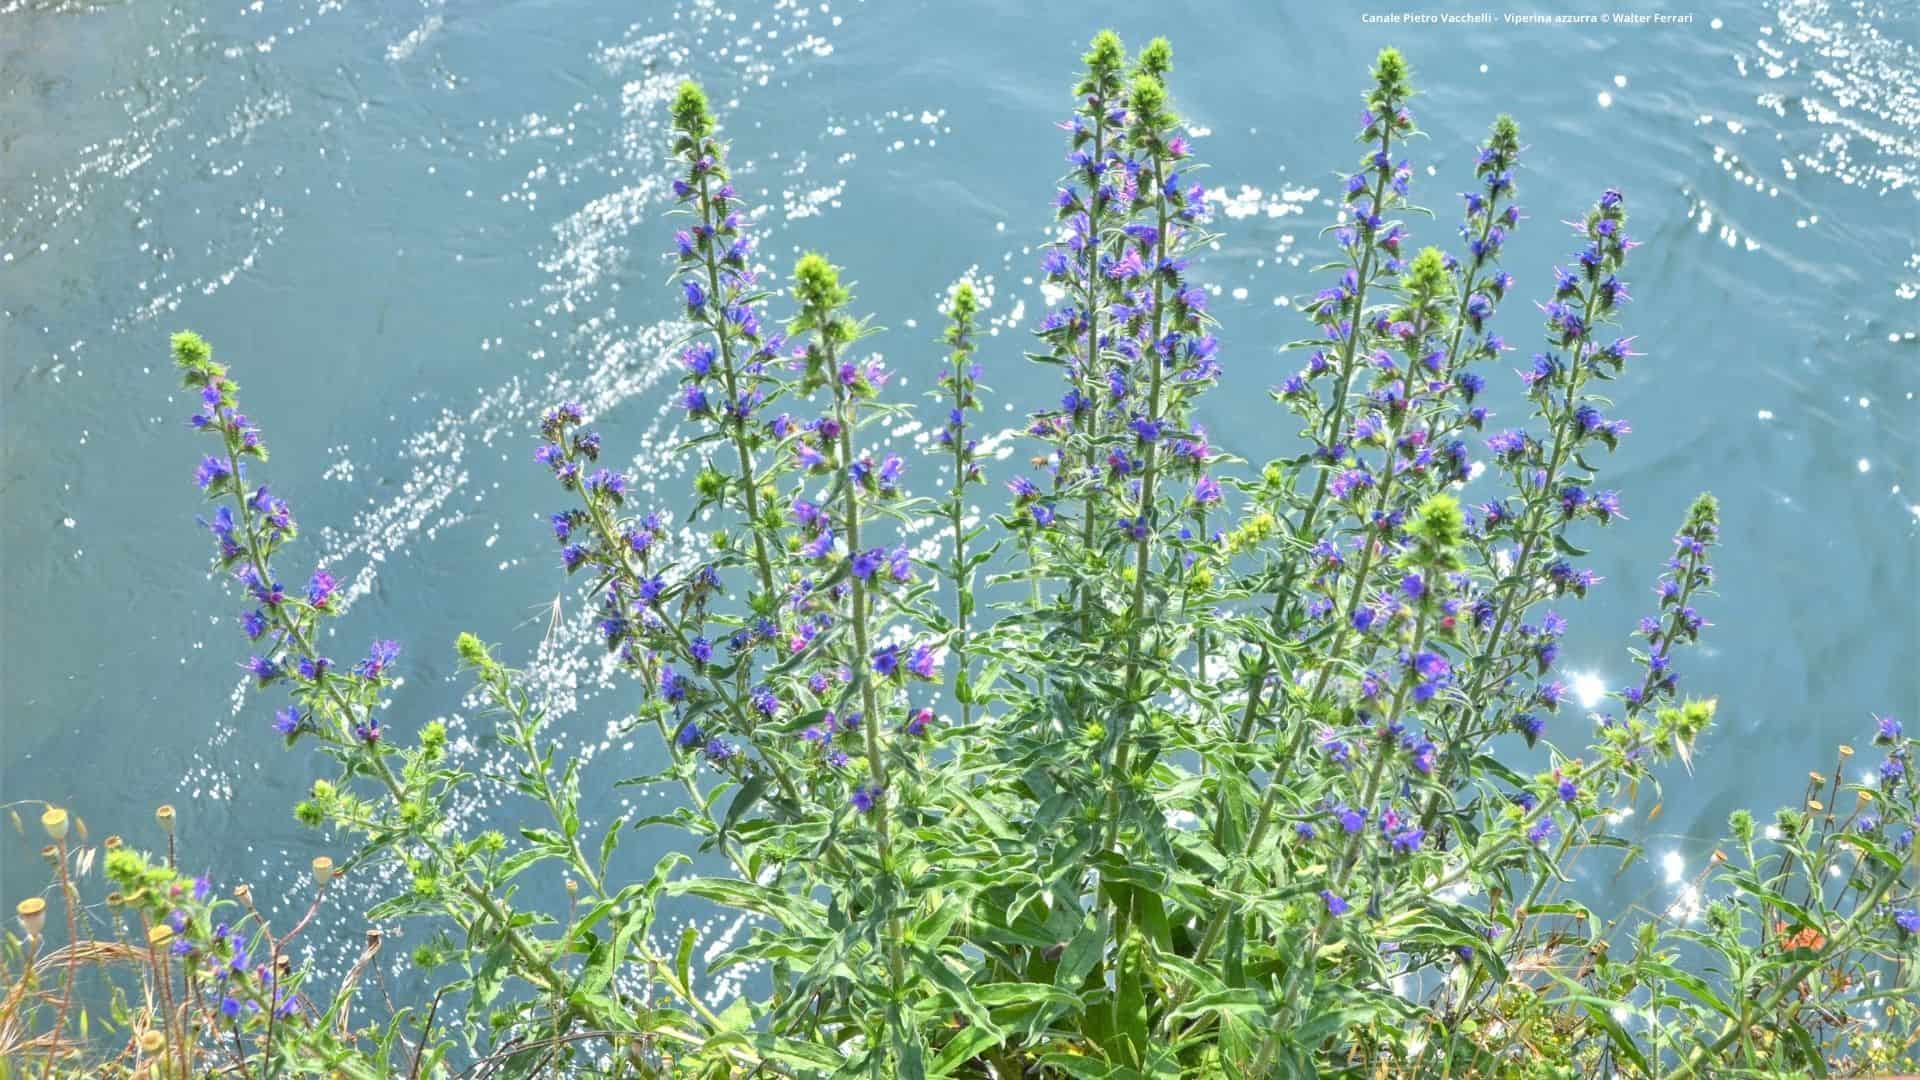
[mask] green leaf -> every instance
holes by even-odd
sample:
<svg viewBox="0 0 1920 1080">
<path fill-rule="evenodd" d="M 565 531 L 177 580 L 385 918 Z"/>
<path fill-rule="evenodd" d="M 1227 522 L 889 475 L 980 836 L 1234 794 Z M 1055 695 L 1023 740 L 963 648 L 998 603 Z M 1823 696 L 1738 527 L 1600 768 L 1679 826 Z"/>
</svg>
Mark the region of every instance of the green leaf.
<svg viewBox="0 0 1920 1080">
<path fill-rule="evenodd" d="M 1119 1080 L 1139 1075 L 1132 1070 L 1112 1065 L 1094 1058 L 1080 1055 L 1055 1052 L 1042 1055 L 1039 1062 L 1045 1067 L 1063 1072 L 1077 1080 Z"/>
<path fill-rule="evenodd" d="M 1567 541 L 1563 535 L 1555 534 L 1553 541 L 1553 546 L 1561 554 L 1574 558 L 1579 558 L 1588 556 L 1590 551 L 1578 547 Z"/>
<path fill-rule="evenodd" d="M 1737 1012 L 1715 994 L 1705 980 L 1662 961 L 1647 960 L 1641 963 L 1642 969 L 1679 986 L 1695 999 L 1731 1020 L 1737 1020 Z"/>
<path fill-rule="evenodd" d="M 625 825 L 626 820 L 624 816 L 614 820 L 608 827 L 600 848 L 598 867 L 600 876 L 604 882 L 608 864 L 618 845 L 620 834 Z"/>
<path fill-rule="evenodd" d="M 895 1055 L 895 1069 L 887 1080 L 925 1080 L 926 1074 L 924 1040 L 919 1026 L 902 1023 L 896 1010 L 889 1015 L 889 1027 L 893 1032 L 893 1043 Z"/>
<path fill-rule="evenodd" d="M 973 987 L 972 992 L 977 1000 L 991 1009 L 1016 1008 L 1038 1005 L 1062 1005 L 1077 1009 L 1083 1004 L 1080 996 L 1046 984 L 1021 982 L 996 982 Z"/>
<path fill-rule="evenodd" d="M 1814 1039 L 1804 1026 L 1795 1022 L 1787 1028 L 1787 1034 L 1798 1053 L 1800 1064 L 1809 1069 L 1814 1077 L 1823 1079 L 1829 1076 L 1824 1055 L 1819 1050 Z"/>
<path fill-rule="evenodd" d="M 692 878 L 670 883 L 666 888 L 671 894 L 696 896 L 774 919 L 792 930 L 821 928 L 822 924 L 817 902 L 788 894 L 784 889 L 724 878 Z"/>
<path fill-rule="evenodd" d="M 682 985 L 690 987 L 692 983 L 690 968 L 692 954 L 699 937 L 698 927 L 690 924 L 683 929 L 674 960 L 675 971 Z"/>
<path fill-rule="evenodd" d="M 497 867 L 494 875 L 497 880 L 504 882 L 510 881 L 532 865 L 540 861 L 558 857 L 559 853 L 549 848 L 535 848 L 515 853 L 503 860 Z"/>
<path fill-rule="evenodd" d="M 939 989 L 954 1008 L 964 1015 L 973 1026 L 995 1035 L 994 1046 L 1005 1038 L 1005 1033 L 995 1021 L 986 1006 L 978 1000 L 967 982 L 958 976 L 944 958 L 928 950 L 916 949 L 913 954 L 917 962 L 915 970 L 926 975 Z"/>
<path fill-rule="evenodd" d="M 1231 988 L 1208 992 L 1188 1000 L 1173 1011 L 1172 1016 L 1176 1019 L 1187 1020 L 1210 1014 L 1224 1018 L 1233 1017 L 1255 1022 L 1268 1015 L 1271 1007 L 1261 992 L 1251 988 Z"/>
<path fill-rule="evenodd" d="M 1640 1047 L 1622 1027 L 1613 1014 L 1616 1003 L 1587 992 L 1577 982 L 1550 970 L 1549 975 L 1565 989 L 1569 998 L 1579 1005 L 1592 1019 L 1606 1030 L 1615 1052 L 1637 1065 L 1642 1076 L 1653 1072 Z"/>
<path fill-rule="evenodd" d="M 1784 896 L 1761 885 L 1751 872 L 1745 870 L 1724 874 L 1722 878 L 1738 889 L 1792 916 L 1796 922 L 1795 929 L 1808 928 L 1824 933 L 1827 927 L 1803 907 L 1789 900 Z"/>
<path fill-rule="evenodd" d="M 1103 907 L 1100 917 L 1093 923 L 1084 925 L 1073 938 L 1062 955 L 1054 980 L 1055 987 L 1071 992 L 1077 991 L 1099 958 L 1105 946 L 1107 934 L 1107 916 Z"/>
<path fill-rule="evenodd" d="M 768 774 L 763 772 L 754 774 L 742 785 L 730 804 L 720 828 L 720 837 L 723 838 L 737 826 L 741 819 L 763 795 L 771 782 Z"/>
<path fill-rule="evenodd" d="M 1139 928 L 1158 949 L 1164 952 L 1172 951 L 1171 931 L 1160 894 L 1147 889 L 1131 888 L 1135 922 Z"/>
<path fill-rule="evenodd" d="M 567 846 L 566 841 L 557 833 L 550 829 L 522 827 L 519 831 L 526 840 L 535 844 L 553 848 L 564 852 Z"/>
<path fill-rule="evenodd" d="M 960 1030 L 943 1046 L 931 1065 L 928 1075 L 932 1077 L 943 1077 L 951 1075 L 954 1071 L 968 1064 L 982 1053 L 1004 1042 L 1004 1036 L 998 1032 L 976 1026 L 970 1026 Z"/>
<path fill-rule="evenodd" d="M 1017 834 L 1004 818 L 972 793 L 968 788 L 960 784 L 955 784 L 948 789 L 947 794 L 975 815 L 994 837 L 1003 840 L 1011 840 L 1016 838 Z"/>
</svg>

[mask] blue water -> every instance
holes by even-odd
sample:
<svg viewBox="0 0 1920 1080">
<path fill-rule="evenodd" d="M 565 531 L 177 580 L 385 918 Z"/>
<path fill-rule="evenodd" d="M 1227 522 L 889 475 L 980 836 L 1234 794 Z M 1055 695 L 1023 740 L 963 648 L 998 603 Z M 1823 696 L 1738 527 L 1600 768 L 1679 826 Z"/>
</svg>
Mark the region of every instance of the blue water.
<svg viewBox="0 0 1920 1080">
<path fill-rule="evenodd" d="M 654 740 L 617 734 L 634 692 L 583 639 L 587 609 L 560 574 L 543 521 L 557 494 L 530 459 L 533 412 L 565 396 L 588 401 L 616 455 L 667 494 L 684 481 L 662 458 L 675 429 L 662 346 L 676 334 L 664 263 L 662 100 L 681 76 L 703 79 L 723 109 L 744 191 L 767 210 L 769 262 L 818 246 L 846 266 L 911 394 L 930 385 L 934 303 L 963 271 L 986 283 L 997 330 L 982 355 L 1008 421 L 1058 392 L 1018 358 L 1041 300 L 1033 278 L 1063 144 L 1053 125 L 1092 22 L 1066 5 L 906 3 L 266 2 L 0 3 L 0 794 L 68 804 L 94 828 L 153 843 L 152 806 L 178 803 L 186 861 L 228 880 L 270 881 L 331 847 L 288 813 L 319 765 L 270 733 L 272 702 L 243 694 L 235 606 L 211 580 L 189 479 L 198 450 L 165 360 L 166 333 L 196 327 L 231 365 L 274 451 L 270 473 L 305 525 L 281 572 L 296 582 L 319 560 L 353 587 L 331 651 L 354 657 L 374 635 L 401 639 L 406 679 L 385 722 L 399 730 L 447 716 L 469 765 L 496 760 L 451 663 L 454 634 L 472 628 L 538 672 L 560 742 L 591 762 L 593 816 L 664 809 L 668 798 L 604 786 L 655 764 Z M 1507 251 L 1523 297 L 1538 298 L 1570 247 L 1560 226 L 1608 185 L 1627 192 L 1639 251 L 1627 324 L 1645 354 L 1613 391 L 1634 432 L 1609 464 L 1630 516 L 1593 545 L 1605 586 L 1577 607 L 1563 660 L 1578 689 L 1625 681 L 1627 641 L 1687 500 L 1705 487 L 1721 496 L 1727 542 L 1706 645 L 1681 661 L 1687 687 L 1720 696 L 1720 721 L 1691 776 L 1677 772 L 1621 831 L 1649 846 L 1653 872 L 1619 888 L 1658 907 L 1675 901 L 1732 808 L 1770 812 L 1882 711 L 1920 719 L 1920 488 L 1915 364 L 1920 341 L 1920 8 L 1910 3 L 1713 5 L 1682 26 L 1376 26 L 1343 5 L 1155 4 L 1115 21 L 1131 42 L 1165 32 L 1176 44 L 1175 94 L 1228 208 L 1202 276 L 1216 288 L 1228 374 L 1204 414 L 1215 443 L 1256 461 L 1285 452 L 1293 425 L 1263 393 L 1300 362 L 1276 350 L 1306 325 L 1289 300 L 1309 290 L 1372 53 L 1389 42 L 1407 51 L 1423 89 L 1415 187 L 1439 215 L 1415 239 L 1447 243 L 1475 141 L 1497 111 L 1514 113 L 1530 146 L 1520 188 L 1530 217 Z M 16 897 L 39 880 L 26 843 L 6 844 L 0 893 Z M 1524 304 L 1508 304 L 1501 329 L 1524 349 L 1534 326 Z M 650 865 L 654 833 L 624 851 L 630 869 Z M 1504 379 L 1494 407 L 1518 422 L 1519 398 Z M 465 809 L 478 815 L 499 799 L 476 788 Z"/>
</svg>

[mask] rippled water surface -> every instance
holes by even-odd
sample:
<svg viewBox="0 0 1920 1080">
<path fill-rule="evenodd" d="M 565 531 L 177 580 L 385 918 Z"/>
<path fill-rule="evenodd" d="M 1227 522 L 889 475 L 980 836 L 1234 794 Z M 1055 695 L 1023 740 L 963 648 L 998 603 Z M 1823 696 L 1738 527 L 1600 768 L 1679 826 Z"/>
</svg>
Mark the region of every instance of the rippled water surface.
<svg viewBox="0 0 1920 1080">
<path fill-rule="evenodd" d="M 0 790 L 70 804 L 100 832 L 146 837 L 153 804 L 179 803 L 189 863 L 263 881 L 325 846 L 288 814 L 318 761 L 280 748 L 268 701 L 244 695 L 233 605 L 210 580 L 189 477 L 198 451 L 164 355 L 169 330 L 199 328 L 230 363 L 275 452 L 270 472 L 306 527 L 282 574 L 302 581 L 312 559 L 352 585 L 332 652 L 356 656 L 374 635 L 402 640 L 407 677 L 386 720 L 399 729 L 447 716 L 472 765 L 497 756 L 451 668 L 453 635 L 474 628 L 517 663 L 538 663 L 559 739 L 607 779 L 651 771 L 655 740 L 617 733 L 634 692 L 584 639 L 588 610 L 560 573 L 543 519 L 556 494 L 531 460 L 533 412 L 565 396 L 585 401 L 645 486 L 678 492 L 665 346 L 678 333 L 664 261 L 663 99 L 684 75 L 704 80 L 725 112 L 742 189 L 763 207 L 769 263 L 818 246 L 847 266 L 912 394 L 927 385 L 936 299 L 964 271 L 988 283 L 997 330 L 982 355 L 1009 420 L 1056 393 L 1020 361 L 1062 142 L 1053 125 L 1091 24 L 1059 4 L 973 3 L 390 2 L 0 2 L 0 646 Z M 1446 243 L 1477 138 L 1497 111 L 1516 114 L 1529 145 L 1520 199 L 1533 218 L 1507 250 L 1523 296 L 1540 297 L 1569 247 L 1560 226 L 1609 184 L 1626 190 L 1640 239 L 1628 325 L 1646 356 L 1612 389 L 1634 431 L 1611 463 L 1629 514 L 1594 546 L 1603 588 L 1575 609 L 1564 659 L 1577 692 L 1623 682 L 1629 634 L 1689 497 L 1707 487 L 1722 497 L 1728 542 L 1707 645 L 1682 663 L 1690 688 L 1720 695 L 1720 721 L 1692 775 L 1669 776 L 1661 811 L 1626 824 L 1655 857 L 1629 895 L 1672 904 L 1732 808 L 1771 809 L 1881 711 L 1916 719 L 1920 429 L 1920 7 L 1906 2 L 1700 6 L 1686 26 L 1380 27 L 1344 6 L 1172 2 L 1117 24 L 1132 41 L 1166 32 L 1177 46 L 1176 95 L 1224 201 L 1221 247 L 1207 261 L 1229 372 L 1205 415 L 1216 444 L 1258 461 L 1293 427 L 1263 392 L 1299 363 L 1275 349 L 1306 325 L 1290 300 L 1308 289 L 1371 54 L 1389 42 L 1407 50 L 1423 88 L 1415 186 L 1439 215 L 1416 238 Z M 595 816 L 664 809 L 667 798 L 601 787 L 589 797 Z M 0 856 L 0 875 L 34 875 L 24 844 Z M 651 865 L 655 833 L 622 850 L 633 867 Z M 1503 332 L 1524 343 L 1532 320 L 1510 306 Z"/>
</svg>

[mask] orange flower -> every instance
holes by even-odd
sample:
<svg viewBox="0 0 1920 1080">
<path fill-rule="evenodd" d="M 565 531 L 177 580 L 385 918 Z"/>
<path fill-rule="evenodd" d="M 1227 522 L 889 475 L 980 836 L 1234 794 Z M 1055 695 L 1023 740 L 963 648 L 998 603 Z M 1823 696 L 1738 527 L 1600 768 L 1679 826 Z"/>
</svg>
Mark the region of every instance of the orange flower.
<svg viewBox="0 0 1920 1080">
<path fill-rule="evenodd" d="M 1828 938 L 1816 928 L 1808 927 L 1800 930 L 1787 937 L 1783 947 L 1788 950 L 1803 949 L 1818 951 L 1825 948 Z M 1784 921 L 1777 921 L 1776 926 L 1776 933 L 1785 934 L 1789 925 Z"/>
</svg>

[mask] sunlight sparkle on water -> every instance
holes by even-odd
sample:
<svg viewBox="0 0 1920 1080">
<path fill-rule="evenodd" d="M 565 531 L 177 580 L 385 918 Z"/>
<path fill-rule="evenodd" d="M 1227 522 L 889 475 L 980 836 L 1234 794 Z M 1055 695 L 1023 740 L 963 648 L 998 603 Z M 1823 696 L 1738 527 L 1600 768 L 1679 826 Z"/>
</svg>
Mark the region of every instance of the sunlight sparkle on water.
<svg viewBox="0 0 1920 1080">
<path fill-rule="evenodd" d="M 1597 672 L 1588 671 L 1571 673 L 1571 689 L 1583 708 L 1591 709 L 1599 705 L 1607 696 L 1607 684 Z"/>
</svg>

